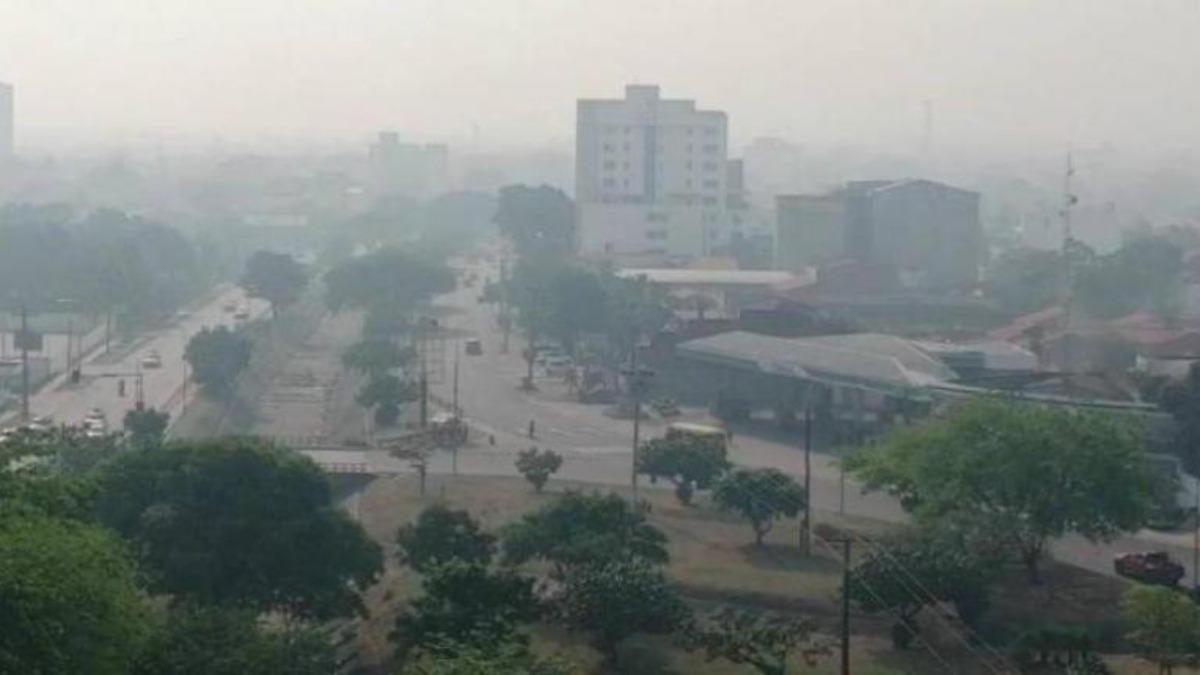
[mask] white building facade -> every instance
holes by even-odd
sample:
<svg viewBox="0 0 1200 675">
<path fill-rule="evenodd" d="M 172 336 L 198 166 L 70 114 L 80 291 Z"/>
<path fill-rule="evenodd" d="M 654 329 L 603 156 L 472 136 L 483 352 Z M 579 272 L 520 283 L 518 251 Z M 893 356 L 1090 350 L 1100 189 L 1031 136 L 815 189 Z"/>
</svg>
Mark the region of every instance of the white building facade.
<svg viewBox="0 0 1200 675">
<path fill-rule="evenodd" d="M 698 110 L 692 100 L 661 99 L 658 86 L 628 85 L 623 100 L 578 100 L 576 147 L 576 195 L 580 254 L 586 256 L 641 260 L 689 260 L 708 255 L 712 248 L 728 237 L 728 177 L 727 118 L 724 112 Z"/>
</svg>

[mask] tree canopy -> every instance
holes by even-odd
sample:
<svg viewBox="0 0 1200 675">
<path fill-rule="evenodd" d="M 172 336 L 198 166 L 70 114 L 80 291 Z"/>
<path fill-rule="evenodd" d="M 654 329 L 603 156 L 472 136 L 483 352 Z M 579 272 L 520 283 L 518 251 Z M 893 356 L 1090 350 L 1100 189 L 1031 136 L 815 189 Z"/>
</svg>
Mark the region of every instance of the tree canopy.
<svg viewBox="0 0 1200 675">
<path fill-rule="evenodd" d="M 1174 666 L 1193 662 L 1200 653 L 1200 607 L 1185 595 L 1171 589 L 1161 587 L 1133 586 L 1126 593 L 1122 607 L 1122 617 L 1128 630 L 1127 637 L 1138 653 L 1169 673 Z"/>
<path fill-rule="evenodd" d="M 560 573 L 571 565 L 592 564 L 608 560 L 642 560 L 657 564 L 668 561 L 667 538 L 662 532 L 647 522 L 643 512 L 632 507 L 618 495 L 570 491 L 558 496 L 504 529 L 502 536 L 502 548 L 506 562 L 517 563 L 538 559 L 553 563 Z"/>
<path fill-rule="evenodd" d="M 451 509 L 443 505 L 437 504 L 425 508 L 414 523 L 404 525 L 398 531 L 397 542 L 401 560 L 415 571 L 423 573 L 437 566 L 455 560 L 471 563 L 486 564 L 490 562 L 495 552 L 495 537 L 481 530 L 478 523 L 466 511 Z"/>
<path fill-rule="evenodd" d="M 135 572 L 116 537 L 94 526 L 0 508 L 0 672 L 40 674 L 71 673 L 95 673 L 99 675 L 125 675 L 150 630 L 144 597 L 137 587 Z"/>
<path fill-rule="evenodd" d="M 309 460 L 258 438 L 228 437 L 202 441 L 172 442 L 161 448 L 121 455 L 103 470 L 98 511 L 103 521 L 128 540 L 149 579 L 152 590 L 207 603 L 227 602 L 263 611 L 279 611 L 300 617 L 325 618 L 352 614 L 361 607 L 358 594 L 381 573 L 382 552 L 347 515 L 331 503 L 331 491 L 321 471 Z"/>
<path fill-rule="evenodd" d="M 369 308 L 382 302 L 397 303 L 410 307 L 437 294 L 454 290 L 455 280 L 453 273 L 441 262 L 397 248 L 383 248 L 368 254 L 344 261 L 327 272 L 324 278 L 326 286 L 326 303 L 333 312 L 345 308 Z"/>
<path fill-rule="evenodd" d="M 573 201 L 559 189 L 546 185 L 534 187 L 526 185 L 511 185 L 501 189 L 494 220 L 502 234 L 510 239 L 520 254 L 535 253 L 547 253 L 557 255 L 569 255 L 575 251 L 575 211 Z"/>
<path fill-rule="evenodd" d="M 304 624 L 267 627 L 253 611 L 219 606 L 208 606 L 183 603 L 165 610 L 158 626 L 140 655 L 130 675 L 328 675 L 337 671 L 338 661 L 337 654 L 326 633 L 318 628 Z"/>
<path fill-rule="evenodd" d="M 263 298 L 270 303 L 273 315 L 277 315 L 279 310 L 296 302 L 300 297 L 307 283 L 307 273 L 304 266 L 291 256 L 286 254 L 267 251 L 256 251 L 248 260 L 240 284 L 251 297 Z"/>
<path fill-rule="evenodd" d="M 536 492 L 540 493 L 551 476 L 558 471 L 563 461 L 562 456 L 550 449 L 539 451 L 536 447 L 520 452 L 515 463 L 517 469 L 534 488 Z"/>
<path fill-rule="evenodd" d="M 342 356 L 342 363 L 347 367 L 369 375 L 380 375 L 392 370 L 405 367 L 411 363 L 416 356 L 415 351 L 409 347 L 402 347 L 389 339 L 369 338 L 352 345 L 346 349 Z"/>
<path fill-rule="evenodd" d="M 813 665 L 817 659 L 830 651 L 830 645 L 812 640 L 818 625 L 812 620 L 726 607 L 701 618 L 683 632 L 684 643 L 687 647 L 702 649 L 709 661 L 720 659 L 736 664 L 750 665 L 761 675 L 786 675 L 790 655 L 800 647 L 802 656 L 808 665 Z"/>
<path fill-rule="evenodd" d="M 170 414 L 164 411 L 159 411 L 152 408 L 145 408 L 141 410 L 132 409 L 127 412 L 123 421 L 123 428 L 129 436 L 130 442 L 137 447 L 145 447 L 161 444 L 169 424 Z"/>
<path fill-rule="evenodd" d="M 669 480 L 676 486 L 675 495 L 682 504 L 690 504 L 695 491 L 709 489 L 721 478 L 729 467 L 724 439 L 707 437 L 680 436 L 671 438 L 656 438 L 644 443 L 639 450 L 637 458 L 637 472 L 650 476 L 652 481 L 662 478 Z"/>
<path fill-rule="evenodd" d="M 886 443 L 860 450 L 845 459 L 847 470 L 863 480 L 868 489 L 882 489 L 897 497 L 905 509 L 922 517 L 934 519 L 957 513 L 984 515 L 992 527 L 1003 527 L 992 536 L 1009 538 L 1035 581 L 1048 540 L 1072 532 L 1097 541 L 1140 527 L 1151 512 L 1156 483 L 1145 461 L 1136 427 L 1114 416 L 1005 403 L 994 400 L 980 400 L 957 406 L 947 416 L 895 431 Z"/>
<path fill-rule="evenodd" d="M 688 609 L 678 595 L 668 584 L 660 571 L 643 561 L 626 559 L 580 565 L 569 570 L 554 602 L 558 615 L 568 626 L 591 635 L 593 645 L 611 662 L 615 661 L 617 645 L 627 637 L 640 633 L 658 634 L 671 633 L 684 622 L 688 615 Z"/>
<path fill-rule="evenodd" d="M 745 469 L 734 469 L 718 482 L 713 493 L 714 502 L 724 510 L 735 513 L 750 522 L 755 534 L 755 544 L 761 547 L 765 535 L 769 532 L 775 520 L 784 517 L 794 517 L 807 506 L 807 496 L 802 487 L 790 476 L 774 468 Z"/>
<path fill-rule="evenodd" d="M 434 652 L 442 645 L 468 644 L 479 648 L 491 650 L 513 642 L 524 642 L 524 636 L 518 631 L 521 626 L 537 618 L 540 610 L 533 589 L 533 579 L 508 568 L 494 570 L 482 564 L 457 560 L 425 569 L 421 593 L 398 618 L 393 636 L 402 657 L 419 648 L 426 652 Z"/>
<path fill-rule="evenodd" d="M 215 328 L 204 328 L 190 339 L 185 350 L 185 358 L 192 369 L 192 376 L 205 392 L 218 396 L 228 395 L 233 389 L 239 376 L 249 364 L 253 346 L 249 339 L 222 325 Z"/>
</svg>

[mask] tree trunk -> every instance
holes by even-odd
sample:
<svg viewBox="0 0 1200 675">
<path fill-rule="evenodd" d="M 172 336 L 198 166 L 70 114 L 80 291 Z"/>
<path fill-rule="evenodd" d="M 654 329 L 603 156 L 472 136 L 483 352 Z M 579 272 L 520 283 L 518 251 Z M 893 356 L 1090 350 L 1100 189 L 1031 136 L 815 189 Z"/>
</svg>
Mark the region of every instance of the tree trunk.
<svg viewBox="0 0 1200 675">
<path fill-rule="evenodd" d="M 1042 555 L 1042 548 L 1040 544 L 1025 547 L 1022 553 L 1022 559 L 1027 571 L 1029 583 L 1034 586 L 1040 585 L 1043 582 L 1040 574 L 1040 563 Z"/>
</svg>

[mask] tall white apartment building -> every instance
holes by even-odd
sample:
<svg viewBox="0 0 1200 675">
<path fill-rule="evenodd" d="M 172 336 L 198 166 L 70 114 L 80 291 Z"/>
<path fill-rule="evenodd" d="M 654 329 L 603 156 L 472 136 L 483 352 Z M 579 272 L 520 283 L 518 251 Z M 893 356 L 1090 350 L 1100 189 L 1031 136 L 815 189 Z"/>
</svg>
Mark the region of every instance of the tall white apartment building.
<svg viewBox="0 0 1200 675">
<path fill-rule="evenodd" d="M 628 85 L 623 100 L 579 100 L 577 105 L 576 184 L 580 253 L 585 256 L 647 261 L 685 260 L 705 256 L 727 233 L 727 118 L 724 112 L 697 109 L 693 100 L 662 99 L 657 85 Z"/>
</svg>

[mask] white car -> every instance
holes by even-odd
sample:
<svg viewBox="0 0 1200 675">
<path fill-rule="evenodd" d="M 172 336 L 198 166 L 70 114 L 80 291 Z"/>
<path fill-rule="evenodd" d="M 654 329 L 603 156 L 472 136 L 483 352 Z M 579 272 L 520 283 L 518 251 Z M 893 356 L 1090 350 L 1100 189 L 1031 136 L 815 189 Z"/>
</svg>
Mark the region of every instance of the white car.
<svg viewBox="0 0 1200 675">
<path fill-rule="evenodd" d="M 162 367 L 162 361 L 160 356 L 157 351 L 151 351 L 140 360 L 141 367 L 145 369 L 157 369 Z"/>
</svg>

